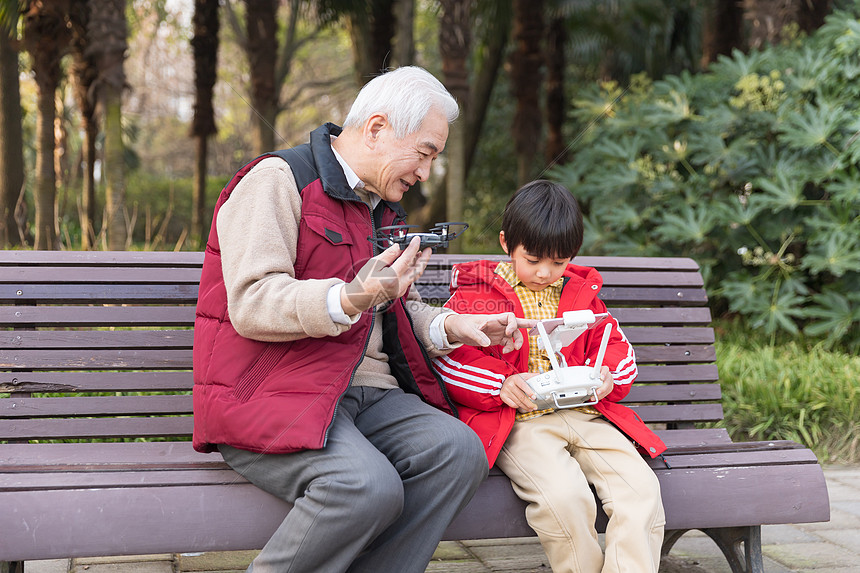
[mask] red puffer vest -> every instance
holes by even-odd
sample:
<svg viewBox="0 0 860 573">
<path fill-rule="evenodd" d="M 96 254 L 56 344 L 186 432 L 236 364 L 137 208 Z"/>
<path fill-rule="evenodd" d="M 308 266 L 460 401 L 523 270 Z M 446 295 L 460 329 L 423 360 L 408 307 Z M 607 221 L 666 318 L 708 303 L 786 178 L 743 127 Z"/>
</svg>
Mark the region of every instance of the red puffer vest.
<svg viewBox="0 0 860 573">
<path fill-rule="evenodd" d="M 280 453 L 322 448 L 339 402 L 364 354 L 375 316 L 367 311 L 350 329 L 335 337 L 309 338 L 279 343 L 257 341 L 240 336 L 230 323 L 215 220 L 237 183 L 264 157 L 279 156 L 290 164 L 302 197 L 302 211 L 294 269 L 298 279 L 340 278 L 348 282 L 373 254 L 374 246 L 368 239 L 375 227 L 397 224 L 405 214 L 399 204 L 381 202 L 375 211 L 349 208 L 347 202 L 361 202 L 349 186 L 331 150 L 330 136 L 340 134 L 340 127 L 328 123 L 312 132 L 309 144 L 259 157 L 241 169 L 225 187 L 217 202 L 205 254 L 197 305 L 193 355 L 194 449 L 211 453 L 219 443 L 257 452 Z M 426 352 L 414 334 L 411 320 L 400 298 L 383 313 L 383 344 L 392 372 L 404 390 L 420 395 L 427 402 L 452 414 L 456 413 L 439 379 L 432 370 Z"/>
</svg>

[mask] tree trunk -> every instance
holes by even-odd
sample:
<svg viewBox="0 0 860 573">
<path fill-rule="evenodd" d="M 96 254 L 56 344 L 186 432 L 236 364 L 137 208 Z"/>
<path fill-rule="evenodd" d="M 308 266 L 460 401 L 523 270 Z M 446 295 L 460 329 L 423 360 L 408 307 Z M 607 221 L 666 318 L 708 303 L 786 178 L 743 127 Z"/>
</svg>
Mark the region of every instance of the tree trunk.
<svg viewBox="0 0 860 573">
<path fill-rule="evenodd" d="M 565 68 L 566 64 L 565 49 L 567 41 L 566 22 L 564 17 L 559 16 L 553 18 L 550 24 L 547 45 L 546 113 L 548 130 L 545 155 L 547 165 L 562 164 L 566 162 L 565 154 L 566 150 L 563 132 L 563 128 L 566 118 L 567 108 L 564 87 Z"/>
<path fill-rule="evenodd" d="M 540 108 L 540 91 L 542 83 L 542 65 L 544 60 L 541 43 L 545 33 L 543 0 L 514 0 L 513 35 L 515 46 L 511 58 L 511 89 L 517 103 L 513 121 L 512 132 L 517 160 L 517 178 L 520 185 L 525 184 L 535 173 L 540 171 L 540 166 L 535 166 L 535 159 L 538 155 L 542 120 L 542 114 Z"/>
<path fill-rule="evenodd" d="M 96 103 L 92 87 L 98 75 L 98 70 L 90 52 L 90 43 L 88 31 L 89 16 L 91 5 L 89 0 L 71 0 L 70 18 L 72 38 L 71 47 L 74 58 L 71 67 L 71 78 L 74 84 L 74 93 L 81 115 L 81 128 L 84 133 L 81 152 L 84 165 L 80 206 L 81 246 L 83 250 L 93 249 L 95 241 L 94 225 L 95 211 L 95 165 L 96 155 L 95 144 L 98 131 L 95 115 Z"/>
<path fill-rule="evenodd" d="M 414 32 L 414 22 L 415 0 L 396 0 L 395 5 L 396 33 L 394 39 L 393 60 L 393 64 L 399 67 L 412 65 L 415 57 Z"/>
<path fill-rule="evenodd" d="M 125 170 L 124 147 L 122 139 L 122 93 L 125 86 L 124 61 L 127 48 L 127 29 L 124 0 L 105 0 L 98 3 L 100 9 L 91 11 L 88 26 L 88 34 L 91 40 L 87 55 L 94 59 L 100 72 L 99 80 L 95 85 L 98 101 L 103 111 L 104 123 L 104 164 L 103 171 L 106 187 L 105 219 L 103 223 L 107 238 L 107 249 L 112 250 L 125 250 L 132 233 L 126 230 L 125 209 Z"/>
<path fill-rule="evenodd" d="M 447 144 L 448 164 L 446 190 L 446 220 L 451 221 L 464 221 L 463 207 L 466 181 L 466 161 L 465 146 L 467 107 L 470 95 L 467 62 L 471 48 L 471 27 L 470 0 L 442 0 L 442 13 L 439 44 L 445 85 L 460 105 L 460 117 L 450 126 Z M 449 248 L 449 252 L 458 252 L 457 242 Z"/>
<path fill-rule="evenodd" d="M 82 157 L 84 165 L 80 218 L 81 222 L 81 250 L 91 250 L 95 248 L 95 215 L 96 209 L 95 186 L 96 141 L 98 133 L 98 126 L 92 117 L 84 127 L 84 138 L 82 142 Z"/>
<path fill-rule="evenodd" d="M 726 0 L 712 2 L 707 8 L 704 20 L 701 67 L 705 68 L 716 60 L 719 55 L 730 55 L 734 49 L 744 49 L 744 37 L 743 24 L 744 14 L 742 0 Z"/>
<path fill-rule="evenodd" d="M 23 138 L 19 78 L 19 63 L 18 52 L 12 45 L 11 38 L 0 27 L 0 83 L 3 87 L 0 91 L 0 248 L 21 245 L 22 237 L 15 219 L 15 211 L 18 200 L 21 195 L 24 181 Z"/>
<path fill-rule="evenodd" d="M 509 11 L 501 9 L 491 16 L 494 21 L 488 23 L 488 30 L 485 36 L 484 56 L 478 66 L 478 70 L 473 85 L 467 118 L 467 125 L 465 147 L 466 166 L 467 176 L 471 169 L 486 115 L 492 96 L 492 92 L 497 80 L 510 34 L 511 20 Z M 496 8 L 503 8 L 499 4 Z"/>
<path fill-rule="evenodd" d="M 196 0 L 194 16 L 194 37 L 191 42 L 194 55 L 195 77 L 195 98 L 194 115 L 191 128 L 191 135 L 195 138 L 197 151 L 192 194 L 191 235 L 192 244 L 203 245 L 206 228 L 206 189 L 208 146 L 208 138 L 216 133 L 216 129 L 213 102 L 213 90 L 217 77 L 217 57 L 219 28 L 218 7 L 218 0 Z"/>
<path fill-rule="evenodd" d="M 56 176 L 54 168 L 54 118 L 56 114 L 56 82 L 37 73 L 38 105 L 36 132 L 35 206 L 35 250 L 54 250 L 58 248 L 57 242 L 55 200 L 56 202 Z"/>
<path fill-rule="evenodd" d="M 125 181 L 124 148 L 122 140 L 122 120 L 121 91 L 106 87 L 102 95 L 105 122 L 104 127 L 104 175 L 106 183 L 106 220 L 103 224 L 107 231 L 107 248 L 112 251 L 121 250 L 126 250 L 128 234 L 125 217 Z"/>
<path fill-rule="evenodd" d="M 365 3 L 359 3 L 347 14 L 348 28 L 353 46 L 354 65 L 357 85 L 362 86 L 368 81 L 381 73 L 392 64 L 390 55 L 395 32 L 394 0 L 372 0 Z"/>
<path fill-rule="evenodd" d="M 251 79 L 251 96 L 253 111 L 254 152 L 258 155 L 275 149 L 275 132 L 274 127 L 278 106 L 278 94 L 275 81 L 276 62 L 278 50 L 277 37 L 277 0 L 245 0 L 247 12 L 247 22 L 248 54 Z"/>
</svg>

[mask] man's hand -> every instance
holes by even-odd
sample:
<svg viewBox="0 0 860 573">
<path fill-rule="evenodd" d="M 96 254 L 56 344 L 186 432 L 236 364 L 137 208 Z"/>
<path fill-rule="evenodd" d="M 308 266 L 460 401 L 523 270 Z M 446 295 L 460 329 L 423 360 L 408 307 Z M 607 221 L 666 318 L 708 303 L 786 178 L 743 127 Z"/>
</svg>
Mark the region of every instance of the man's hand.
<svg viewBox="0 0 860 573">
<path fill-rule="evenodd" d="M 393 245 L 380 254 L 368 260 L 353 280 L 345 285 L 341 292 L 341 304 L 344 312 L 348 315 L 354 315 L 404 295 L 408 289 L 422 274 L 430 257 L 431 249 L 426 249 L 419 254 L 420 237 L 414 237 L 406 249 L 401 252 L 399 244 Z"/>
<path fill-rule="evenodd" d="M 449 343 L 455 343 L 459 342 L 474 346 L 484 347 L 492 345 L 504 345 L 504 353 L 521 348 L 524 340 L 523 335 L 519 329 L 535 327 L 537 321 L 526 319 L 518 319 L 512 312 L 489 315 L 483 314 L 451 314 L 446 316 L 444 326 Z"/>
</svg>

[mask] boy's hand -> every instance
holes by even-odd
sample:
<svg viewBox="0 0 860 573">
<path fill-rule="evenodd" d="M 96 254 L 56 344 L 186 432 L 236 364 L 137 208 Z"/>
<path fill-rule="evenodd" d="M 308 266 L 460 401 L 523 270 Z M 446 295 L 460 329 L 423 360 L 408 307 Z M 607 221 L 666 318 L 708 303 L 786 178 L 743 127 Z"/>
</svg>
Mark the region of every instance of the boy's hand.
<svg viewBox="0 0 860 573">
<path fill-rule="evenodd" d="M 444 327 L 449 343 L 461 343 L 473 346 L 484 347 L 492 345 L 504 345 L 503 351 L 508 352 L 521 348 L 524 338 L 519 329 L 532 327 L 536 325 L 536 320 L 518 319 L 512 312 L 488 315 L 484 314 L 449 314 L 445 316 Z"/>
<path fill-rule="evenodd" d="M 597 394 L 598 400 L 601 400 L 609 394 L 614 389 L 614 380 L 608 367 L 606 366 L 602 366 L 601 371 L 601 386 L 597 390 Z"/>
<path fill-rule="evenodd" d="M 531 401 L 537 397 L 526 381 L 537 373 L 526 373 L 520 373 L 509 376 L 503 383 L 500 392 L 500 397 L 505 404 L 523 413 L 536 410 L 537 406 Z"/>
</svg>

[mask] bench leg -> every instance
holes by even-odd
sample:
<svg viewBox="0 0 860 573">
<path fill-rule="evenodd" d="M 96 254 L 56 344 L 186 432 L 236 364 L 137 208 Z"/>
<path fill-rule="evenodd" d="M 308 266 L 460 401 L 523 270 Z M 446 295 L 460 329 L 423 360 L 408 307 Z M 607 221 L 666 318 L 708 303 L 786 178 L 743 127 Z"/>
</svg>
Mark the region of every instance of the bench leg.
<svg viewBox="0 0 860 573">
<path fill-rule="evenodd" d="M 745 527 L 708 528 L 701 530 L 716 543 L 726 558 L 733 573 L 764 573 L 761 545 L 761 526 L 747 526 Z M 674 545 L 688 530 L 671 530 L 666 532 L 661 552 L 662 555 L 668 555 Z"/>
<path fill-rule="evenodd" d="M 0 562 L 0 573 L 24 573 L 24 561 L 15 561 L 13 562 Z"/>
<path fill-rule="evenodd" d="M 756 526 L 705 529 L 701 530 L 714 540 L 720 548 L 727 559 L 733 573 L 763 573 L 764 571 L 761 547 L 761 526 Z"/>
</svg>

